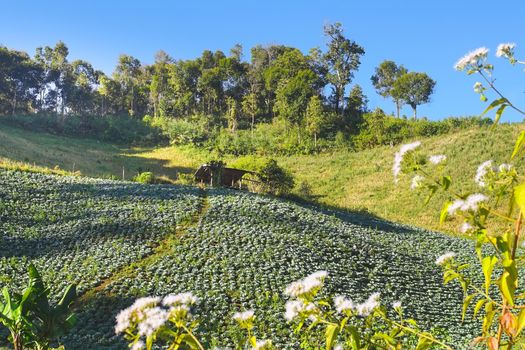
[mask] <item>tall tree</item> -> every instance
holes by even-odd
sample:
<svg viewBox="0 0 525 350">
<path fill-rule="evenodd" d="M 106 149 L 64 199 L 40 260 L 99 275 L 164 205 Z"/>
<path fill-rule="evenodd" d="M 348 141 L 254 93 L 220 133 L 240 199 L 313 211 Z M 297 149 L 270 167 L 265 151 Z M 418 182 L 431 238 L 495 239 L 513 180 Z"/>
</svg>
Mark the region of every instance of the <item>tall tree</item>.
<svg viewBox="0 0 525 350">
<path fill-rule="evenodd" d="M 305 115 L 306 127 L 307 132 L 314 138 L 314 145 L 317 149 L 317 138 L 322 129 L 324 121 L 325 121 L 323 107 L 321 99 L 317 95 L 313 95 L 309 100 Z"/>
<path fill-rule="evenodd" d="M 246 95 L 245 95 L 242 101 L 242 110 L 245 114 L 251 118 L 251 122 L 250 129 L 253 136 L 253 132 L 255 124 L 255 118 L 260 111 L 260 109 L 258 104 L 257 95 L 252 92 Z"/>
<path fill-rule="evenodd" d="M 360 58 L 365 53 L 364 49 L 355 42 L 345 37 L 343 33 L 343 28 L 340 23 L 330 24 L 325 26 L 324 31 L 329 40 L 328 45 L 328 49 L 324 56 L 328 70 L 327 79 L 333 85 L 331 98 L 336 114 L 343 111 L 345 88 L 352 80 L 355 72 L 358 68 L 360 64 Z"/>
<path fill-rule="evenodd" d="M 141 64 L 139 60 L 129 55 L 119 55 L 118 63 L 114 75 L 115 80 L 119 81 L 122 87 L 121 91 L 128 103 L 129 113 L 133 117 L 136 113 L 136 106 L 137 94 L 139 79 L 141 72 Z"/>
<path fill-rule="evenodd" d="M 388 60 L 384 60 L 375 70 L 375 74 L 370 78 L 378 94 L 384 97 L 391 97 L 396 105 L 396 114 L 399 119 L 400 111 L 403 101 L 398 94 L 394 89 L 394 85 L 397 79 L 408 72 L 406 68 L 402 65 L 398 66 L 395 62 Z"/>
<path fill-rule="evenodd" d="M 404 102 L 412 107 L 414 113 L 413 118 L 417 119 L 417 107 L 422 104 L 430 102 L 430 97 L 433 93 L 436 82 L 429 77 L 426 73 L 410 72 L 403 75 L 397 79 L 394 85 L 394 91 Z"/>
<path fill-rule="evenodd" d="M 284 119 L 289 124 L 297 128 L 297 132 L 298 142 L 300 142 L 300 127 L 304 119 L 307 106 L 310 99 L 315 93 L 314 84 L 315 86 L 316 76 L 310 69 L 305 69 L 300 71 L 294 76 L 288 79 L 281 80 L 277 89 L 276 98 L 276 102 L 274 108 L 280 117 Z"/>
</svg>

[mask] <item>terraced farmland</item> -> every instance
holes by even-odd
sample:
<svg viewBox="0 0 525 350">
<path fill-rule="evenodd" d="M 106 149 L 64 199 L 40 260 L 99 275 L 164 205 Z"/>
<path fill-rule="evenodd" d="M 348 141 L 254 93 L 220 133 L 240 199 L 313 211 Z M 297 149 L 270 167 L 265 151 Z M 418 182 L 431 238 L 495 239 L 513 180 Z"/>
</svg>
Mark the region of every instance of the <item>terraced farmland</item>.
<svg viewBox="0 0 525 350">
<path fill-rule="evenodd" d="M 443 287 L 440 269 L 434 263 L 436 257 L 446 251 L 453 250 L 465 256 L 472 256 L 471 242 L 431 232 L 389 223 L 378 219 L 336 212 L 327 212 L 277 199 L 236 191 L 219 189 L 201 190 L 193 187 L 142 185 L 122 182 L 5 171 L 0 171 L 0 246 L 2 283 L 24 284 L 20 277 L 28 260 L 36 261 L 48 281 L 77 282 L 83 295 L 77 306 L 79 317 L 78 325 L 64 341 L 69 349 L 125 349 L 127 345 L 113 334 L 114 316 L 121 309 L 128 306 L 136 296 L 155 295 L 192 291 L 201 299 L 196 312 L 207 317 L 198 330 L 209 346 L 213 345 L 210 338 L 219 338 L 224 346 L 233 335 L 225 331 L 232 314 L 240 309 L 253 308 L 258 316 L 257 333 L 262 337 L 271 337 L 280 348 L 297 348 L 296 341 L 283 316 L 284 306 L 283 288 L 290 282 L 320 269 L 330 272 L 326 293 L 342 293 L 360 302 L 374 291 L 380 292 L 384 303 L 401 300 L 409 313 L 427 326 L 442 329 L 455 348 L 462 348 L 475 334 L 475 324 L 460 322 L 462 291 L 454 286 Z"/>
</svg>

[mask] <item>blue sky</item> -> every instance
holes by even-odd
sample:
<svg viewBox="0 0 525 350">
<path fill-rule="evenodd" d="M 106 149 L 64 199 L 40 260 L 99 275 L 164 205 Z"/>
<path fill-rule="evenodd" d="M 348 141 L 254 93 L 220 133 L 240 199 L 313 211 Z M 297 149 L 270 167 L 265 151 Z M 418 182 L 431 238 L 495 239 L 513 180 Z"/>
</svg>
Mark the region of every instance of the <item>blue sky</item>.
<svg viewBox="0 0 525 350">
<path fill-rule="evenodd" d="M 450 0 L 430 1 L 422 0 L 342 1 L 288 1 L 284 0 L 244 1 L 137 1 L 129 0 L 53 1 L 1 0 L 2 12 L 0 23 L 0 45 L 33 53 L 37 46 L 53 45 L 60 39 L 68 45 L 71 59 L 84 58 L 100 69 L 111 74 L 120 53 L 132 54 L 145 63 L 151 63 L 155 52 L 162 49 L 177 59 L 195 58 L 205 49 L 228 51 L 237 42 L 245 47 L 245 59 L 249 58 L 249 48 L 257 44 L 284 44 L 296 47 L 306 52 L 312 47 L 324 47 L 326 42 L 322 30 L 324 24 L 338 21 L 344 25 L 346 35 L 365 48 L 366 52 L 353 83 L 361 84 L 370 101 L 369 107 L 374 108 L 378 106 L 389 112 L 394 112 L 394 105 L 376 94 L 370 82 L 374 69 L 383 59 L 390 59 L 405 65 L 409 70 L 425 72 L 437 81 L 436 91 L 430 104 L 421 107 L 417 114 L 434 119 L 453 116 L 477 114 L 485 108 L 471 88 L 477 79 L 455 71 L 452 67 L 458 58 L 474 48 L 485 46 L 491 49 L 491 59 L 496 65 L 495 77 L 499 86 L 518 105 L 525 107 L 525 74 L 522 67 L 511 67 L 501 59 L 494 58 L 496 46 L 502 42 L 517 42 L 517 56 L 525 57 L 525 30 L 523 26 L 524 0 L 495 1 Z M 512 121 L 521 120 L 519 116 L 510 112 L 503 119 Z M 405 108 L 404 113 L 411 115 L 409 108 Z"/>
</svg>

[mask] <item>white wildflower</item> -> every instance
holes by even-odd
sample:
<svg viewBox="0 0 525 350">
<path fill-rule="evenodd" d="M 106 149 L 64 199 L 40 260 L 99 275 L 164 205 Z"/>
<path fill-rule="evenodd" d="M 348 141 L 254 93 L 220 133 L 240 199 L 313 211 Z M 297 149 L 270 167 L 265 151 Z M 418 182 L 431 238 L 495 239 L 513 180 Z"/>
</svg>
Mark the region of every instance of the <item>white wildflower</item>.
<svg viewBox="0 0 525 350">
<path fill-rule="evenodd" d="M 165 324 L 169 316 L 169 313 L 163 309 L 159 307 L 155 307 L 144 310 L 144 319 L 141 320 L 138 325 L 138 334 L 142 336 L 149 336 L 156 332 L 157 330 Z"/>
<path fill-rule="evenodd" d="M 315 304 L 311 303 L 305 304 L 303 301 L 299 300 L 291 300 L 293 301 L 288 301 L 285 305 L 285 318 L 287 321 L 291 321 L 296 318 L 302 313 L 309 313 L 313 312 L 316 308 Z"/>
<path fill-rule="evenodd" d="M 342 296 L 336 296 L 334 299 L 334 304 L 336 307 L 337 312 L 342 313 L 344 313 L 353 310 L 355 307 L 354 303 L 352 302 L 353 301 Z"/>
<path fill-rule="evenodd" d="M 116 316 L 116 320 L 115 333 L 118 334 L 123 333 L 124 331 L 130 327 L 133 311 L 131 308 L 127 308 L 123 310 L 119 312 L 120 313 Z"/>
<path fill-rule="evenodd" d="M 486 47 L 482 47 L 477 49 L 470 52 L 457 61 L 454 67 L 456 70 L 461 71 L 465 70 L 468 66 L 472 66 L 477 67 L 480 65 L 480 61 L 486 59 L 489 51 Z"/>
<path fill-rule="evenodd" d="M 170 307 L 169 312 L 171 316 L 177 319 L 182 320 L 180 319 L 185 319 L 188 315 L 191 316 L 190 311 L 190 307 L 184 304 L 181 304 Z"/>
<path fill-rule="evenodd" d="M 401 301 L 397 301 L 392 304 L 392 305 L 394 309 L 401 309 L 401 305 L 402 305 Z"/>
<path fill-rule="evenodd" d="M 380 294 L 378 293 L 373 293 L 364 303 L 356 305 L 356 309 L 358 314 L 363 317 L 370 315 L 370 313 L 380 305 L 379 300 Z"/>
<path fill-rule="evenodd" d="M 336 344 L 333 349 L 334 350 L 342 350 L 344 349 L 343 345 L 339 343 L 340 344 Z"/>
<path fill-rule="evenodd" d="M 123 333 L 127 328 L 129 328 L 133 319 L 137 321 L 143 318 L 143 310 L 149 307 L 152 307 L 158 305 L 161 299 L 157 297 L 144 297 L 138 299 L 129 307 L 119 312 L 119 313 L 116 317 L 115 334 Z"/>
<path fill-rule="evenodd" d="M 160 303 L 161 299 L 162 298 L 156 297 L 145 297 L 137 299 L 131 307 L 132 310 L 141 310 L 147 307 L 156 306 Z"/>
<path fill-rule="evenodd" d="M 291 300 L 293 301 L 288 301 L 285 306 L 286 311 L 285 312 L 285 318 L 287 321 L 291 321 L 297 317 L 305 310 L 305 306 L 303 302 L 299 300 Z"/>
<path fill-rule="evenodd" d="M 185 305 L 191 305 L 195 304 L 198 300 L 191 292 L 187 292 L 185 293 L 180 293 L 176 295 L 169 295 L 165 297 L 164 298 L 162 302 L 164 306 Z"/>
<path fill-rule="evenodd" d="M 464 203 L 461 208 L 462 211 L 477 211 L 479 203 L 483 202 L 488 201 L 488 197 L 482 194 L 478 193 L 474 194 L 472 194 L 467 197 Z"/>
<path fill-rule="evenodd" d="M 450 205 L 449 206 L 447 210 L 449 215 L 454 215 L 456 211 L 462 207 L 466 201 L 459 199 L 457 200 L 456 200 Z"/>
<path fill-rule="evenodd" d="M 434 156 L 430 156 L 429 159 L 430 163 L 434 164 L 435 165 L 439 164 L 446 160 L 446 156 L 444 155 L 432 155 Z"/>
<path fill-rule="evenodd" d="M 496 55 L 498 57 L 505 57 L 509 58 L 509 57 L 513 56 L 513 50 L 516 46 L 516 44 L 514 43 L 503 43 L 498 45 Z"/>
<path fill-rule="evenodd" d="M 131 348 L 131 350 L 141 350 L 145 348 L 145 343 L 142 341 L 140 340 L 138 341 L 134 344 L 133 345 Z"/>
<path fill-rule="evenodd" d="M 417 141 L 412 143 L 402 145 L 399 151 L 395 154 L 393 168 L 392 168 L 396 184 L 398 180 L 398 176 L 401 171 L 401 164 L 403 160 L 405 154 L 409 152 L 414 150 L 421 145 L 421 141 Z"/>
<path fill-rule="evenodd" d="M 421 185 L 425 178 L 426 177 L 424 177 L 420 175 L 415 175 L 412 179 L 410 187 L 413 190 L 417 188 Z"/>
<path fill-rule="evenodd" d="M 248 310 L 243 312 L 238 312 L 234 314 L 232 318 L 238 322 L 244 322 L 250 320 L 254 318 L 254 311 L 252 310 Z"/>
<path fill-rule="evenodd" d="M 259 350 L 270 349 L 272 348 L 272 344 L 271 340 L 263 340 L 259 341 L 256 341 L 255 346 L 252 348 L 255 350 Z"/>
<path fill-rule="evenodd" d="M 488 197 L 483 194 L 477 193 L 468 196 L 465 200 L 459 199 L 453 202 L 448 208 L 448 215 L 454 215 L 457 210 L 464 211 L 471 211 L 476 212 L 478 209 L 479 203 L 483 202 L 488 201 Z"/>
<path fill-rule="evenodd" d="M 453 252 L 449 252 L 442 255 L 437 258 L 435 263 L 438 265 L 442 266 L 443 265 L 448 261 L 453 259 L 456 255 L 457 254 Z"/>
<path fill-rule="evenodd" d="M 296 297 L 303 295 L 323 286 L 324 280 L 328 274 L 326 271 L 318 271 L 308 276 L 301 280 L 293 282 L 286 288 L 284 293 L 289 296 Z"/>
<path fill-rule="evenodd" d="M 466 222 L 465 222 L 461 225 L 460 230 L 461 233 L 466 233 L 474 229 L 474 228 L 470 223 Z"/>
<path fill-rule="evenodd" d="M 483 84 L 479 82 L 476 82 L 473 87 L 474 91 L 477 93 L 483 93 L 484 89 Z"/>
<path fill-rule="evenodd" d="M 481 187 L 485 187 L 486 185 L 485 181 L 484 180 L 485 177 L 489 171 L 490 170 L 492 170 L 492 160 L 488 160 L 479 165 L 479 166 L 477 170 L 475 178 L 475 182 Z"/>
<path fill-rule="evenodd" d="M 511 164 L 504 163 L 500 165 L 499 164 L 498 170 L 500 173 L 503 172 L 509 172 L 513 169 L 513 165 Z"/>
</svg>

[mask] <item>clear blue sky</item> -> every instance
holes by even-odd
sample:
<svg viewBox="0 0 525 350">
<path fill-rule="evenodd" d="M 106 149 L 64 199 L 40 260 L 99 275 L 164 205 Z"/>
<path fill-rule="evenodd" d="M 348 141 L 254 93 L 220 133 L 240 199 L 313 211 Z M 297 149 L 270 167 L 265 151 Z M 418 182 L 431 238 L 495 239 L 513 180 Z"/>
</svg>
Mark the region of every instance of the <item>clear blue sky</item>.
<svg viewBox="0 0 525 350">
<path fill-rule="evenodd" d="M 337 21 L 343 24 L 346 35 L 364 47 L 366 52 L 354 81 L 362 86 L 369 99 L 371 108 L 380 107 L 389 113 L 394 111 L 393 104 L 377 95 L 369 81 L 375 67 L 386 58 L 405 65 L 409 70 L 426 72 L 437 81 L 436 91 L 430 104 L 421 107 L 419 113 L 433 119 L 439 119 L 447 116 L 470 115 L 479 113 L 485 108 L 471 88 L 477 79 L 454 71 L 452 65 L 465 53 L 482 45 L 491 48 L 491 60 L 495 62 L 497 82 L 519 106 L 525 107 L 525 74 L 520 67 L 510 68 L 503 60 L 494 58 L 495 49 L 499 42 L 516 42 L 518 56 L 525 57 L 525 30 L 524 23 L 525 1 L 449 0 L 430 1 L 424 0 L 397 1 L 391 0 L 288 1 L 284 0 L 202 1 L 123 1 L 113 0 L 55 1 L 3 0 L 0 24 L 0 45 L 33 53 L 37 46 L 53 45 L 60 39 L 68 45 L 71 59 L 84 58 L 107 73 L 112 73 L 119 53 L 131 54 L 145 63 L 152 63 L 155 52 L 162 49 L 177 59 L 195 58 L 205 49 L 228 51 L 237 42 L 245 47 L 245 59 L 249 58 L 249 48 L 257 44 L 284 44 L 296 47 L 306 53 L 310 47 L 324 47 L 325 41 L 322 30 L 324 24 Z M 519 116 L 508 113 L 504 120 L 521 120 Z M 403 111 L 409 116 L 412 112 L 407 108 Z"/>
</svg>

